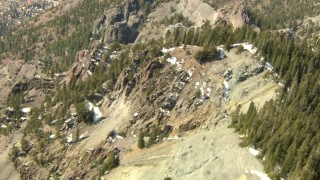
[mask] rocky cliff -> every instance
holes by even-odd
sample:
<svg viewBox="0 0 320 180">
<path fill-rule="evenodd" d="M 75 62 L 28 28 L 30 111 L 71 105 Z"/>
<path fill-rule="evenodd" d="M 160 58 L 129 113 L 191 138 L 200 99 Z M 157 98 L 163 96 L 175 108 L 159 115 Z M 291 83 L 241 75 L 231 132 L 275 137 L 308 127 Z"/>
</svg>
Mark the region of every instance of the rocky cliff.
<svg viewBox="0 0 320 180">
<path fill-rule="evenodd" d="M 98 34 L 103 37 L 104 41 L 109 43 L 114 41 L 125 44 L 134 42 L 139 33 L 139 26 L 143 23 L 144 19 L 143 17 L 146 13 L 153 3 L 153 0 L 142 1 L 140 0 L 126 0 L 115 8 L 108 10 L 98 19 L 94 23 L 93 34 Z"/>
<path fill-rule="evenodd" d="M 95 61 L 92 61 L 91 58 L 92 55 L 91 54 L 88 50 L 84 50 L 77 53 L 74 64 L 72 66 L 68 72 L 65 78 L 66 84 L 70 84 L 72 82 L 77 84 L 78 83 L 81 81 L 86 80 L 91 74 L 92 76 L 92 72 L 95 65 Z"/>
<path fill-rule="evenodd" d="M 246 24 L 250 21 L 244 12 L 243 4 L 240 1 L 229 3 L 218 9 L 214 9 L 214 8 L 205 3 L 200 0 L 181 0 L 178 6 L 177 10 L 187 17 L 189 17 L 194 23 L 195 21 L 196 26 L 200 26 L 207 20 L 209 20 L 213 26 L 214 25 L 222 21 L 225 21 L 225 23 L 229 23 L 233 25 L 233 27 L 238 28 L 245 24 Z"/>
</svg>

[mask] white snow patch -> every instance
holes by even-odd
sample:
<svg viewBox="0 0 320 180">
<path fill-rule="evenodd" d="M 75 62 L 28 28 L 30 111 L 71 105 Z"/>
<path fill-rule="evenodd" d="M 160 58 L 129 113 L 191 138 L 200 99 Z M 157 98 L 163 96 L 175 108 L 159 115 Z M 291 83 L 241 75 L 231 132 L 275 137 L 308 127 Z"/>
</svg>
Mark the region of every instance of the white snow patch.
<svg viewBox="0 0 320 180">
<path fill-rule="evenodd" d="M 86 132 L 80 135 L 78 139 L 79 140 L 81 140 L 88 137 L 87 133 L 88 135 L 88 131 L 86 131 Z"/>
<path fill-rule="evenodd" d="M 228 90 L 230 90 L 230 87 L 227 81 L 224 81 L 223 83 L 225 88 Z"/>
<path fill-rule="evenodd" d="M 225 57 L 224 49 L 219 47 L 217 47 L 218 52 L 219 50 L 218 59 L 224 59 Z"/>
<path fill-rule="evenodd" d="M 245 170 L 246 173 L 258 176 L 261 180 L 271 180 L 268 176 L 267 174 L 260 172 L 256 170 Z"/>
<path fill-rule="evenodd" d="M 32 109 L 28 107 L 26 108 L 22 108 L 21 112 L 22 111 L 24 113 L 29 113 L 31 110 Z"/>
<path fill-rule="evenodd" d="M 169 137 L 165 139 L 167 140 L 178 140 L 179 138 L 176 134 L 174 137 Z"/>
<path fill-rule="evenodd" d="M 164 114 L 165 116 L 170 117 L 171 115 L 170 111 L 165 110 L 161 108 L 159 108 L 160 112 Z"/>
<path fill-rule="evenodd" d="M 163 53 L 167 53 L 172 52 L 176 49 L 175 48 L 171 48 L 167 49 L 163 47 L 161 51 Z"/>
<path fill-rule="evenodd" d="M 72 134 L 70 134 L 66 139 L 67 143 L 71 143 L 72 141 Z"/>
<path fill-rule="evenodd" d="M 3 124 L 2 123 L 1 128 L 6 129 L 7 127 L 7 126 Z"/>
<path fill-rule="evenodd" d="M 53 125 L 57 123 L 57 120 L 54 120 L 49 124 Z"/>
<path fill-rule="evenodd" d="M 192 78 L 193 72 L 195 70 L 194 66 L 193 68 L 187 70 L 187 72 L 190 78 L 191 76 Z"/>
<path fill-rule="evenodd" d="M 277 84 L 282 88 L 284 88 L 284 84 L 280 82 Z"/>
<path fill-rule="evenodd" d="M 94 119 L 93 123 L 97 123 L 102 117 L 102 114 L 99 108 L 100 107 L 95 106 L 90 102 L 88 102 L 88 107 L 87 107 L 89 111 L 93 111 L 94 113 Z"/>
<path fill-rule="evenodd" d="M 24 117 L 19 118 L 23 121 L 28 120 L 26 119 L 28 118 Z"/>
<path fill-rule="evenodd" d="M 223 84 L 224 86 L 224 93 L 223 91 L 224 96 L 224 100 L 227 101 L 229 96 L 229 90 L 231 89 L 230 86 L 227 81 L 224 80 Z"/>
<path fill-rule="evenodd" d="M 138 117 L 139 113 L 138 114 L 137 112 L 133 114 L 134 117 Z"/>
<path fill-rule="evenodd" d="M 92 76 L 92 72 L 89 70 L 87 70 L 87 73 L 91 76 Z"/>
<path fill-rule="evenodd" d="M 270 63 L 266 62 L 265 64 L 265 68 L 267 68 L 270 72 L 273 71 L 273 67 Z"/>
<path fill-rule="evenodd" d="M 196 82 L 194 87 L 196 88 L 194 89 L 198 89 L 200 90 L 200 94 L 199 101 L 200 103 L 204 101 L 205 99 L 205 98 L 209 97 L 212 91 L 211 88 L 212 85 L 210 83 L 208 84 L 205 82 Z"/>
<path fill-rule="evenodd" d="M 251 44 L 247 43 L 239 43 L 237 44 L 233 44 L 232 47 L 236 47 L 242 45 L 240 46 L 244 46 L 242 47 L 247 50 L 252 54 L 256 54 L 258 50 L 258 49 Z"/>
<path fill-rule="evenodd" d="M 179 60 L 181 61 L 176 62 L 176 66 L 177 66 L 176 70 L 179 71 L 181 71 L 182 67 L 182 66 L 184 63 L 185 62 L 184 59 Z"/>
<path fill-rule="evenodd" d="M 260 153 L 260 151 L 255 149 L 251 147 L 248 148 L 248 149 L 251 154 L 255 156 L 258 156 Z"/>
<path fill-rule="evenodd" d="M 119 139 L 123 139 L 123 137 L 119 135 L 116 135 L 116 138 Z"/>
<path fill-rule="evenodd" d="M 166 60 L 166 61 L 172 64 L 173 65 L 175 65 L 177 60 L 177 58 L 175 57 L 171 57 Z"/>
<path fill-rule="evenodd" d="M 207 96 L 209 97 L 212 91 L 210 86 L 209 88 L 208 86 L 207 91 Z"/>
<path fill-rule="evenodd" d="M 55 134 L 51 134 L 49 137 L 49 139 L 54 139 L 55 138 Z"/>
<path fill-rule="evenodd" d="M 182 66 L 184 63 L 185 62 L 184 59 L 182 59 L 179 61 L 178 62 L 176 57 L 170 57 L 169 59 L 168 57 L 166 61 L 173 65 L 176 65 L 176 69 L 177 71 L 181 71 L 182 67 Z"/>
</svg>

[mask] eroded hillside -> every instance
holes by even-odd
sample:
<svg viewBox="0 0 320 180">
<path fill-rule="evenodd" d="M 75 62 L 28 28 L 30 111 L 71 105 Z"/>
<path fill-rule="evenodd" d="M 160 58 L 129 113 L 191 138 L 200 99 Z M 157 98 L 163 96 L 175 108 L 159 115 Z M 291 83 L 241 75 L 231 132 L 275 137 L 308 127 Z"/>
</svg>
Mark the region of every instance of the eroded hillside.
<svg viewBox="0 0 320 180">
<path fill-rule="evenodd" d="M 293 102 L 291 98 L 301 98 L 294 107 L 306 107 L 307 101 L 315 106 L 317 98 L 302 98 L 301 92 L 305 89 L 315 95 L 318 88 L 306 88 L 306 80 L 318 67 L 317 56 L 318 48 L 315 36 L 318 28 L 310 22 L 301 24 L 302 29 L 282 29 L 289 23 L 285 20 L 279 29 L 266 29 L 262 27 L 255 11 L 249 11 L 252 3 L 189 0 L 171 1 L 136 0 L 116 1 L 90 1 L 84 0 L 75 8 L 68 10 L 62 7 L 56 11 L 60 16 L 35 20 L 35 25 L 25 30 L 21 26 L 17 31 L 6 36 L 0 42 L 0 52 L 3 57 L 0 72 L 1 97 L 0 156 L 0 176 L 6 179 L 56 179 L 241 179 L 267 179 L 277 177 L 287 177 L 288 169 L 278 168 L 280 163 L 287 164 L 289 157 L 285 161 L 278 157 L 282 153 L 280 144 L 288 141 L 278 141 L 270 132 L 278 131 L 279 124 L 271 115 L 280 115 L 281 109 Z M 298 164 L 307 173 L 307 165 L 300 159 Z M 294 177 L 300 177 L 300 171 L 295 171 Z M 303 41 L 311 34 L 310 43 Z M 311 160 L 318 152 L 313 149 Z M 317 109 L 308 107 L 308 113 Z M 278 145 L 269 147 L 266 142 Z M 261 127 L 272 127 L 272 131 Z M 16 43 L 21 38 L 21 44 Z M 306 153 L 312 153 L 302 149 Z"/>
</svg>

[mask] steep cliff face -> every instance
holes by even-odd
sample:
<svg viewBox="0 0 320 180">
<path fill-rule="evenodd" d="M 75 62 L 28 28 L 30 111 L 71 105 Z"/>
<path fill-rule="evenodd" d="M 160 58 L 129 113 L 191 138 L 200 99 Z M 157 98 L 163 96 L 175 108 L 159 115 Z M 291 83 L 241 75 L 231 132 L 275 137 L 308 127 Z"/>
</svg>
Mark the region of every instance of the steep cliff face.
<svg viewBox="0 0 320 180">
<path fill-rule="evenodd" d="M 143 22 L 144 21 L 143 17 L 151 6 L 152 6 L 153 0 L 144 1 L 138 0 L 127 0 L 114 8 L 106 11 L 104 15 L 103 15 L 98 19 L 94 22 L 93 34 L 99 34 L 104 38 L 104 42 L 114 42 L 114 41 L 125 44 L 129 43 L 133 43 L 138 35 L 139 34 L 138 29 Z"/>
</svg>

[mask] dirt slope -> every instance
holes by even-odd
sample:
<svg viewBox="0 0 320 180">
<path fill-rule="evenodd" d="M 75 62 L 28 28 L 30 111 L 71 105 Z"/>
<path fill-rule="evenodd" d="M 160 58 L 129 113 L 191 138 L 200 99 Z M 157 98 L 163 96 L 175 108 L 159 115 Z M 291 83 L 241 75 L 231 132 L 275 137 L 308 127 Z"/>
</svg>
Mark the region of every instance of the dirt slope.
<svg viewBox="0 0 320 180">
<path fill-rule="evenodd" d="M 168 176 L 174 179 L 238 179 L 243 178 L 258 179 L 258 177 L 246 173 L 246 170 L 254 170 L 263 172 L 263 167 L 259 161 L 249 152 L 247 148 L 242 148 L 238 145 L 240 141 L 237 134 L 233 133 L 233 129 L 229 129 L 226 127 L 229 121 L 225 121 L 221 126 L 213 130 L 201 130 L 191 135 L 167 142 L 147 150 L 140 151 L 133 156 L 129 154 L 123 157 L 121 161 L 121 166 L 113 171 L 106 178 L 111 177 L 114 179 L 132 179 L 151 179 L 158 180 L 163 179 Z"/>
</svg>

